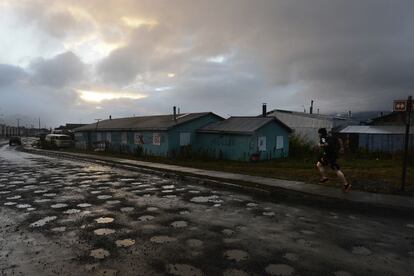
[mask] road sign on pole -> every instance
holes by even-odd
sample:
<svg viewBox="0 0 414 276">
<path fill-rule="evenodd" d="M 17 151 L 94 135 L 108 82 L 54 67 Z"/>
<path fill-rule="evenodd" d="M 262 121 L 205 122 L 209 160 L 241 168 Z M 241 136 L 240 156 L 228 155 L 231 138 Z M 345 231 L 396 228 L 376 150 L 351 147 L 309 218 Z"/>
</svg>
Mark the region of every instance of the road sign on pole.
<svg viewBox="0 0 414 276">
<path fill-rule="evenodd" d="M 409 96 L 405 106 L 406 116 L 405 121 L 406 127 L 404 143 L 404 152 L 403 165 L 402 180 L 401 187 L 401 191 L 405 191 L 406 176 L 408 157 L 408 149 L 410 134 L 409 136 L 410 131 L 411 115 L 412 107 L 413 107 L 412 96 Z M 394 107 L 395 109 L 395 105 L 394 103 Z"/>
</svg>

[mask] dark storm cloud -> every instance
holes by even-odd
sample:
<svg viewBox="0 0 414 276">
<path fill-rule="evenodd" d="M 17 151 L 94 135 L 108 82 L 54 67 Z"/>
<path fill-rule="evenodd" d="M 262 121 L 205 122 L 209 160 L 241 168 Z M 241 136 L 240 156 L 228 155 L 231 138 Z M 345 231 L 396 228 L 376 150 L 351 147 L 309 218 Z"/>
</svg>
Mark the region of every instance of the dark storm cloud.
<svg viewBox="0 0 414 276">
<path fill-rule="evenodd" d="M 22 68 L 16 66 L 5 64 L 0 64 L 0 87 L 9 85 L 15 83 L 15 82 L 25 78 L 26 77 L 26 73 L 25 72 Z"/>
<path fill-rule="evenodd" d="M 81 38 L 89 30 L 98 31 L 105 41 L 122 45 L 91 65 L 94 76 L 84 74 L 86 65 L 70 52 L 49 60 L 40 60 L 29 68 L 38 84 L 54 87 L 59 87 L 81 83 L 92 89 L 96 86 L 122 92 L 123 87 L 134 87 L 135 83 L 140 83 L 138 91 L 148 95 L 146 99 L 109 101 L 100 103 L 102 109 L 89 109 L 88 114 L 93 112 L 121 114 L 148 114 L 169 111 L 172 104 L 181 105 L 184 111 L 210 110 L 222 114 L 249 114 L 260 113 L 260 103 L 267 102 L 270 108 L 289 108 L 301 110 L 303 105 L 314 99 L 323 112 L 328 112 L 390 109 L 393 99 L 404 98 L 414 90 L 414 32 L 413 1 L 366 0 L 362 1 L 330 0 L 300 0 L 278 1 L 274 0 L 182 1 L 106 1 L 105 6 L 99 0 L 56 2 L 59 7 L 48 8 L 47 2 L 37 1 L 37 8 L 25 8 L 25 15 L 53 37 L 67 37 L 61 33 L 81 34 Z M 140 20 L 151 19 L 158 24 L 131 27 L 124 24 L 123 17 Z M 157 91 L 157 87 L 169 87 L 164 92 Z M 167 78 L 168 73 L 173 73 L 175 77 Z M 28 7 L 33 6 L 32 2 L 26 2 Z"/>
<path fill-rule="evenodd" d="M 56 56 L 51 59 L 43 59 L 41 58 L 31 63 L 30 69 L 33 71 L 33 77 L 35 81 L 40 84 L 49 86 L 58 87 L 62 87 L 69 84 L 82 80 L 84 76 L 85 70 L 85 66 L 82 62 L 76 55 L 71 52 L 66 52 Z"/>
</svg>

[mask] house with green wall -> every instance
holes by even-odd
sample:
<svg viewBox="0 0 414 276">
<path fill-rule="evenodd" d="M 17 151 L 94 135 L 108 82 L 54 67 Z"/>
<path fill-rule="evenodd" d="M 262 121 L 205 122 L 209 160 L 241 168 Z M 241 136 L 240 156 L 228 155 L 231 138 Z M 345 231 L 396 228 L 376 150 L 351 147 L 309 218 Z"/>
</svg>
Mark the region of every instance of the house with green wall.
<svg viewBox="0 0 414 276">
<path fill-rule="evenodd" d="M 266 160 L 287 157 L 289 153 L 289 134 L 293 131 L 282 122 L 273 117 L 231 117 L 225 120 L 221 120 L 207 125 L 201 128 L 197 132 L 197 141 L 195 150 L 200 154 L 209 156 L 213 158 L 235 160 L 241 161 L 258 160 Z"/>
<path fill-rule="evenodd" d="M 184 150 L 189 151 L 193 148 L 196 141 L 196 131 L 205 126 L 212 123 L 223 120 L 223 118 L 211 112 L 204 112 L 200 113 L 191 113 L 164 115 L 134 117 L 110 119 L 104 120 L 75 129 L 75 144 L 77 149 L 93 149 L 100 148 L 109 149 L 113 151 L 122 152 L 139 153 L 145 155 L 171 157 L 175 156 Z"/>
</svg>

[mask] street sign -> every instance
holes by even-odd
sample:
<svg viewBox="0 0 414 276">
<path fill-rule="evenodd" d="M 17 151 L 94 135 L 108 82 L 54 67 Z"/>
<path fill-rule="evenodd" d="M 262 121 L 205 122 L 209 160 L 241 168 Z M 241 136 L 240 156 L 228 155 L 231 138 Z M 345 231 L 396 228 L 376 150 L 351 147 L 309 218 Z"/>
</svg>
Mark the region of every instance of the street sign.
<svg viewBox="0 0 414 276">
<path fill-rule="evenodd" d="M 407 104 L 408 106 L 407 100 L 395 100 L 394 103 L 394 111 L 399 112 L 405 112 L 407 109 Z M 414 109 L 414 103 L 412 103 L 411 111 L 413 111 Z"/>
</svg>

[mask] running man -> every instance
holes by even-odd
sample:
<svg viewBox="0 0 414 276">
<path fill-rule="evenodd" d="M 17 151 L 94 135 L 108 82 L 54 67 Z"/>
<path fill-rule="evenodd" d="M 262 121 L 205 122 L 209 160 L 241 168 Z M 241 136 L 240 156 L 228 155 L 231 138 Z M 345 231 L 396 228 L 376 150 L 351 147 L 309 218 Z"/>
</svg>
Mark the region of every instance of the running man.
<svg viewBox="0 0 414 276">
<path fill-rule="evenodd" d="M 336 174 L 343 184 L 342 189 L 345 193 L 351 190 L 351 185 L 347 181 L 337 162 L 338 154 L 342 147 L 342 146 L 337 138 L 328 135 L 326 128 L 319 128 L 318 132 L 320 139 L 319 146 L 322 150 L 322 155 L 317 162 L 316 166 L 319 171 L 321 175 L 320 183 L 328 182 L 328 178 L 325 172 L 325 167 L 328 166 L 333 170 L 334 170 Z"/>
</svg>

